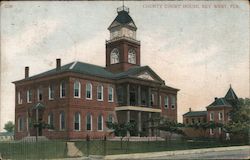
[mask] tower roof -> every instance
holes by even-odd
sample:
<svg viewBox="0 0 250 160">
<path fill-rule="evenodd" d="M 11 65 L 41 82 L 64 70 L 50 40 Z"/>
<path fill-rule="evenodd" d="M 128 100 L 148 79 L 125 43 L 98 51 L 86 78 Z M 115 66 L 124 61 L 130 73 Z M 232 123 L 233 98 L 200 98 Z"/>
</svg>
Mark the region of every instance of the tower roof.
<svg viewBox="0 0 250 160">
<path fill-rule="evenodd" d="M 126 26 L 134 28 L 136 30 L 137 28 L 133 20 L 129 14 L 129 8 L 128 8 L 124 6 L 117 8 L 117 12 L 118 14 L 114 20 L 111 24 L 108 29 L 110 30 L 112 28 L 119 26 Z"/>
<path fill-rule="evenodd" d="M 228 91 L 225 96 L 225 99 L 230 100 L 234 99 L 238 99 L 238 98 L 231 86 L 230 84 L 230 87 Z"/>
</svg>

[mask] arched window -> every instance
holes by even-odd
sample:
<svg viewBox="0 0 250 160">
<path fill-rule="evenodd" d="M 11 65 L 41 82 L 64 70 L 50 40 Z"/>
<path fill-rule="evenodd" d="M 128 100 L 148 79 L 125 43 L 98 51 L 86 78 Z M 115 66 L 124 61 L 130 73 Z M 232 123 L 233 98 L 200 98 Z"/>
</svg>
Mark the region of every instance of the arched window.
<svg viewBox="0 0 250 160">
<path fill-rule="evenodd" d="M 136 64 L 136 53 L 134 49 L 130 49 L 128 53 L 128 61 L 129 63 Z"/>
<path fill-rule="evenodd" d="M 19 132 L 23 131 L 24 125 L 23 118 L 22 117 L 18 117 L 18 132 Z"/>
<path fill-rule="evenodd" d="M 60 98 L 62 98 L 66 96 L 66 82 L 64 81 L 63 80 L 60 84 Z"/>
<path fill-rule="evenodd" d="M 49 113 L 48 118 L 48 124 L 51 130 L 52 129 L 54 128 L 54 117 L 53 113 Z"/>
<path fill-rule="evenodd" d="M 80 98 L 81 96 L 81 85 L 79 81 L 77 79 L 74 83 L 74 97 L 76 98 Z"/>
<path fill-rule="evenodd" d="M 114 120 L 112 114 L 109 114 L 107 120 L 107 122 L 111 123 L 115 121 Z"/>
<path fill-rule="evenodd" d="M 103 116 L 100 114 L 97 119 L 97 124 L 98 122 L 97 126 L 98 124 L 98 130 L 101 131 L 103 130 Z"/>
<path fill-rule="evenodd" d="M 66 113 L 62 112 L 60 114 L 60 130 L 65 130 L 65 114 Z"/>
<path fill-rule="evenodd" d="M 74 130 L 79 131 L 81 130 L 81 126 L 80 123 L 81 125 L 80 120 L 81 122 L 80 118 L 81 120 L 80 114 L 78 111 L 76 114 L 75 112 L 74 119 Z"/>
<path fill-rule="evenodd" d="M 97 100 L 102 101 L 103 101 L 103 86 L 102 85 L 98 85 L 97 88 Z"/>
<path fill-rule="evenodd" d="M 92 116 L 89 112 L 86 117 L 86 130 L 91 131 L 92 129 Z"/>
<path fill-rule="evenodd" d="M 116 48 L 115 48 L 111 51 L 110 58 L 110 63 L 113 64 L 119 63 L 119 50 Z"/>
<path fill-rule="evenodd" d="M 113 102 L 113 87 L 109 86 L 108 89 L 108 100 L 109 102 Z"/>
<path fill-rule="evenodd" d="M 92 99 L 92 84 L 91 83 L 87 83 L 86 86 L 86 99 Z"/>
</svg>

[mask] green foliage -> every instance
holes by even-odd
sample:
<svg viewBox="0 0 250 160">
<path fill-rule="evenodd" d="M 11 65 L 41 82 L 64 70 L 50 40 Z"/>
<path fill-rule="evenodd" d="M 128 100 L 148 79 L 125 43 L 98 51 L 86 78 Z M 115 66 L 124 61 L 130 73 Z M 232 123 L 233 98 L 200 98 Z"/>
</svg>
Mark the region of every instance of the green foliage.
<svg viewBox="0 0 250 160">
<path fill-rule="evenodd" d="M 230 114 L 232 121 L 231 121 L 227 124 L 224 126 L 224 130 L 227 132 L 235 134 L 243 134 L 247 135 L 249 134 L 250 124 L 250 99 L 248 98 L 244 98 L 246 99 L 239 99 L 238 103 L 235 103 L 233 107 L 233 109 Z"/>
<path fill-rule="evenodd" d="M 127 132 L 132 132 L 130 131 L 134 130 L 135 126 L 136 126 L 135 122 L 120 123 L 114 122 L 115 123 L 111 122 L 106 122 L 108 128 L 111 129 L 112 129 L 116 136 L 125 137 L 127 134 Z"/>
<path fill-rule="evenodd" d="M 4 126 L 4 129 L 8 132 L 13 132 L 14 130 L 14 123 L 12 121 L 8 121 Z"/>
<path fill-rule="evenodd" d="M 183 127 L 183 124 L 179 123 L 178 123 L 175 121 L 170 120 L 165 118 L 162 118 L 158 126 L 156 127 L 160 130 L 170 132 L 172 135 L 172 133 L 183 134 L 183 132 L 181 128 Z"/>
</svg>

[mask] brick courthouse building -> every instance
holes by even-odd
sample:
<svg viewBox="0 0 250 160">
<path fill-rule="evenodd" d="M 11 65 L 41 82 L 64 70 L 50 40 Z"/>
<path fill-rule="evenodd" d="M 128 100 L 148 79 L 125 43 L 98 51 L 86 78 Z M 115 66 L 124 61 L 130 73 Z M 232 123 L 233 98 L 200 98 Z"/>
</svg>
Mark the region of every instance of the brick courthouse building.
<svg viewBox="0 0 250 160">
<path fill-rule="evenodd" d="M 120 123 L 132 121 L 136 122 L 136 135 L 130 136 L 154 136 L 160 133 L 149 127 L 148 119 L 162 116 L 167 117 L 173 120 L 177 120 L 177 95 L 178 89 L 167 86 L 163 80 L 148 66 L 141 66 L 140 56 L 140 42 L 136 38 L 136 32 L 137 28 L 129 13 L 129 9 L 123 6 L 117 9 L 118 15 L 108 28 L 110 32 L 110 40 L 106 40 L 106 67 L 89 64 L 77 61 L 61 66 L 61 59 L 57 59 L 55 68 L 46 72 L 29 77 L 29 67 L 25 67 L 25 78 L 14 82 L 16 95 L 15 101 L 15 138 L 20 139 L 27 136 L 33 136 L 37 133 L 41 136 L 45 136 L 51 139 L 79 139 L 84 138 L 88 135 L 92 138 L 99 138 L 107 135 L 110 131 L 106 126 L 106 121 L 117 121 Z M 38 121 L 52 125 L 54 129 L 34 129 L 31 124 Z"/>
</svg>

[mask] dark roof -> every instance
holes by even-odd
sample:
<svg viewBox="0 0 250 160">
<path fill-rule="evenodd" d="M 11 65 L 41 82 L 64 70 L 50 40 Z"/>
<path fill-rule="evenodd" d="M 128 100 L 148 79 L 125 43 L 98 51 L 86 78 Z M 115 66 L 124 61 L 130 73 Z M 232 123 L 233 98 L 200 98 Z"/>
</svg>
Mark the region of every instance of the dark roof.
<svg viewBox="0 0 250 160">
<path fill-rule="evenodd" d="M 118 14 L 116 18 L 115 17 L 115 21 L 119 22 L 121 24 L 127 24 L 134 21 L 132 19 L 130 16 L 127 11 L 123 10 L 119 12 L 118 13 Z"/>
<path fill-rule="evenodd" d="M 193 117 L 202 116 L 206 116 L 207 115 L 207 111 L 192 111 L 188 112 L 182 115 L 184 116 Z"/>
<path fill-rule="evenodd" d="M 225 99 L 230 100 L 237 100 L 238 98 L 234 91 L 231 87 L 231 84 L 230 87 L 228 91 L 225 96 Z"/>
<path fill-rule="evenodd" d="M 212 103 L 208 106 L 207 107 L 207 108 L 214 107 L 219 107 L 223 106 L 227 107 L 231 107 L 231 104 L 224 98 L 215 98 L 214 102 Z"/>
<path fill-rule="evenodd" d="M 135 29 L 137 29 L 137 28 L 133 20 L 129 14 L 130 13 L 126 10 L 122 9 L 123 10 L 118 11 L 118 14 L 114 20 L 109 27 L 109 29 L 116 26 L 121 25 L 127 25 Z M 132 26 L 131 24 L 132 22 Z"/>
<path fill-rule="evenodd" d="M 129 69 L 126 71 L 118 73 L 113 73 L 105 69 L 105 67 L 100 66 L 76 61 L 62 66 L 60 70 L 53 69 L 27 78 L 20 80 L 20 81 L 31 80 L 47 76 L 50 76 L 66 72 L 73 72 L 87 75 L 100 77 L 109 79 L 116 80 L 124 78 L 132 78 L 130 77 L 136 78 L 134 77 L 144 71 L 146 71 L 150 73 L 155 79 L 161 83 L 164 83 L 164 81 L 148 66 L 134 66 Z M 13 83 L 17 82 L 19 81 L 16 81 Z"/>
</svg>

